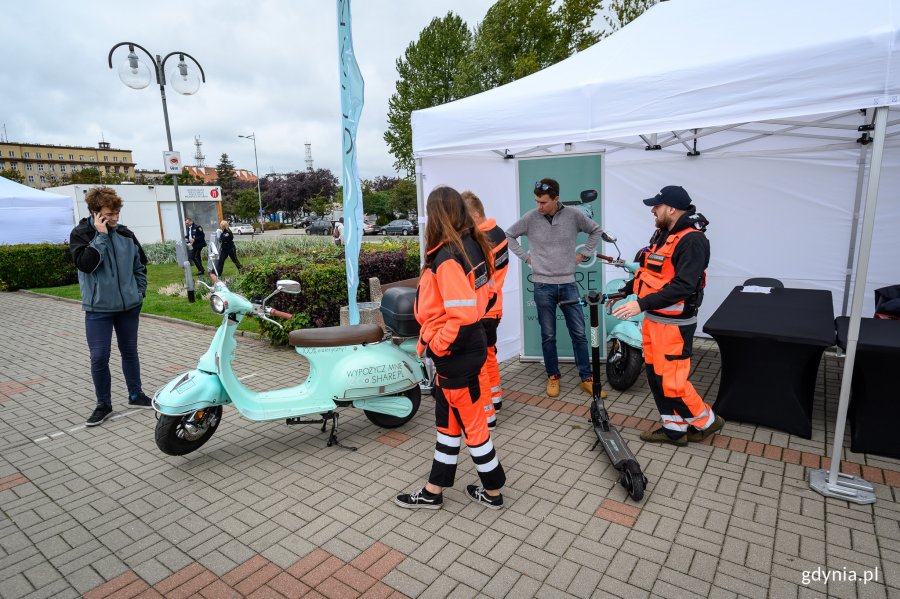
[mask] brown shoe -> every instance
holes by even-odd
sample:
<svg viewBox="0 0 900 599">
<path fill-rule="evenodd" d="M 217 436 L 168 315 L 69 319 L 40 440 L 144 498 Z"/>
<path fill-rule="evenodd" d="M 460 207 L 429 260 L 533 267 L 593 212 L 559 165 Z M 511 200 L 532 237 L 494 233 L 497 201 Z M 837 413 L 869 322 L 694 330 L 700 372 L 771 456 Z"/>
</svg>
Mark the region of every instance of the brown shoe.
<svg viewBox="0 0 900 599">
<path fill-rule="evenodd" d="M 714 421 L 707 429 L 699 430 L 691 426 L 687 434 L 687 440 L 690 442 L 701 442 L 710 436 L 720 431 L 724 427 L 725 423 L 724 419 L 717 414 Z"/>
<path fill-rule="evenodd" d="M 580 388 L 585 392 L 589 394 L 593 394 L 593 379 L 587 379 L 580 382 Z M 600 397 L 604 399 L 607 398 L 607 393 L 601 389 L 600 393 Z"/>
<path fill-rule="evenodd" d="M 675 445 L 679 447 L 683 447 L 688 445 L 688 441 L 687 434 L 683 434 L 679 437 L 673 438 L 668 435 L 663 427 L 660 427 L 652 431 L 646 431 L 640 434 L 641 439 L 646 442 L 667 443 Z"/>
<path fill-rule="evenodd" d="M 558 397 L 560 392 L 560 379 L 559 375 L 554 375 L 548 378 L 546 388 L 546 392 L 549 397 Z"/>
</svg>

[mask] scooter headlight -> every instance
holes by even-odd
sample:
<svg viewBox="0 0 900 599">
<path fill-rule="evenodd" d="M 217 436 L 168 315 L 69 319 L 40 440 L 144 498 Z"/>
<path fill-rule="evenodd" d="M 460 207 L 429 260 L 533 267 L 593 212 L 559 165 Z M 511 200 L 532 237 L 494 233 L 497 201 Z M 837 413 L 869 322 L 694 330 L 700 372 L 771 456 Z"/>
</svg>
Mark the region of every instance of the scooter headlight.
<svg viewBox="0 0 900 599">
<path fill-rule="evenodd" d="M 210 297 L 210 305 L 213 311 L 219 314 L 223 314 L 228 307 L 228 302 L 221 297 L 217 294 L 212 294 Z"/>
</svg>

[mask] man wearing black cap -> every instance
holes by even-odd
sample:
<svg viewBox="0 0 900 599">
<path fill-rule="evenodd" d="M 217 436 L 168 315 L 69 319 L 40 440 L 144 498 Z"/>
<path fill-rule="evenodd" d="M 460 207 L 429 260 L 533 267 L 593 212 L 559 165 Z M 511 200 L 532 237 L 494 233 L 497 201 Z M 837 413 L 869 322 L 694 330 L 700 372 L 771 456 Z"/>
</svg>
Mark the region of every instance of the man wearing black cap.
<svg viewBox="0 0 900 599">
<path fill-rule="evenodd" d="M 642 440 L 685 446 L 689 441 L 696 442 L 702 441 L 722 428 L 725 422 L 702 399 L 688 380 L 693 337 L 696 329 L 697 315 L 703 296 L 705 273 L 710 257 L 709 242 L 704 233 L 709 222 L 695 209 L 688 193 L 681 186 L 665 186 L 655 197 L 644 200 L 644 204 L 651 206 L 657 228 L 648 246 L 639 253 L 640 269 L 623 290 L 628 294 L 636 293 L 639 297 L 614 309 L 613 314 L 620 319 L 627 319 L 646 311 L 642 330 L 646 374 L 661 418 L 661 428 L 640 434 Z"/>
</svg>

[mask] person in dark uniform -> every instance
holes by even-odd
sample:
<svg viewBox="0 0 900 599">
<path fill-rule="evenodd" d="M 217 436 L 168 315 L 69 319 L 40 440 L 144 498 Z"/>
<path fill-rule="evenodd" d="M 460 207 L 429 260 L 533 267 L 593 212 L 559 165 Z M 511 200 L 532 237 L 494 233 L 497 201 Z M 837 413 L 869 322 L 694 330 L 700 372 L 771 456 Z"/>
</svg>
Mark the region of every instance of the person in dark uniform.
<svg viewBox="0 0 900 599">
<path fill-rule="evenodd" d="M 227 220 L 221 220 L 217 236 L 219 243 L 219 256 L 216 265 L 216 272 L 218 276 L 222 276 L 225 260 L 230 257 L 232 261 L 240 272 L 242 266 L 236 255 L 236 247 L 234 241 L 234 235 L 229 226 Z"/>
<path fill-rule="evenodd" d="M 198 275 L 202 277 L 206 274 L 203 265 L 201 257 L 201 250 L 206 247 L 205 234 L 201 225 L 193 223 L 191 218 L 185 218 L 185 225 L 188 232 L 185 238 L 192 248 L 190 252 L 190 261 L 197 267 Z"/>
</svg>

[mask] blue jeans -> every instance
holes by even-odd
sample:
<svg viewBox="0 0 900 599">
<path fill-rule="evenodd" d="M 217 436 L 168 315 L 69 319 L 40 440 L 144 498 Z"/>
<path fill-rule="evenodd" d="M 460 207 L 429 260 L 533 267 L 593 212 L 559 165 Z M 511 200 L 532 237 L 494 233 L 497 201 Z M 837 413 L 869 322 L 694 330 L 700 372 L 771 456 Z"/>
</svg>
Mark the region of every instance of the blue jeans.
<svg viewBox="0 0 900 599">
<path fill-rule="evenodd" d="M 575 360 L 581 380 L 585 380 L 593 376 L 588 354 L 584 314 L 581 306 L 577 304 L 558 306 L 559 302 L 578 298 L 578 288 L 575 283 L 559 284 L 535 283 L 534 296 L 541 331 L 542 349 L 547 376 L 560 375 L 556 345 L 557 305 L 563 313 L 572 343 Z"/>
<path fill-rule="evenodd" d="M 118 312 L 85 312 L 85 322 L 87 343 L 90 351 L 91 371 L 98 406 L 111 407 L 111 377 L 109 364 L 113 328 L 115 329 L 118 348 L 121 355 L 123 373 L 130 397 L 142 391 L 137 341 L 139 318 L 141 306 L 139 305 L 129 310 Z"/>
</svg>

